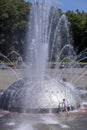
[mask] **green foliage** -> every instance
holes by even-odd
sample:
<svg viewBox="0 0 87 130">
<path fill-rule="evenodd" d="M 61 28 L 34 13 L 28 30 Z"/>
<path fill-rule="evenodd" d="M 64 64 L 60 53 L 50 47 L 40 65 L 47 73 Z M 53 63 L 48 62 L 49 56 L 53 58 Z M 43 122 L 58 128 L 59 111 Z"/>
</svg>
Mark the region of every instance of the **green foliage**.
<svg viewBox="0 0 87 130">
<path fill-rule="evenodd" d="M 29 14 L 30 5 L 29 3 L 24 1 L 25 0 L 0 0 L 0 51 L 4 53 L 4 54 L 8 54 L 6 53 L 8 52 L 10 47 L 15 46 L 16 49 L 20 51 L 21 51 L 22 48 L 23 50 L 23 43 L 25 42 L 24 40 L 25 34 L 27 27 L 28 16 Z M 8 49 L 5 49 L 6 48 Z"/>
<path fill-rule="evenodd" d="M 71 23 L 73 35 L 74 41 L 74 45 L 77 51 L 77 53 L 78 53 L 84 49 L 87 48 L 87 43 L 86 45 L 87 39 L 87 13 L 83 11 L 81 12 L 78 10 L 75 11 L 77 12 L 69 11 L 65 14 L 67 15 L 69 20 Z"/>
<path fill-rule="evenodd" d="M 0 0 L 0 52 L 6 55 L 10 51 L 9 48 L 14 48 L 21 53 L 22 55 L 24 51 L 23 50 L 26 43 L 25 39 L 25 35 L 27 30 L 27 27 L 29 12 L 31 4 L 29 2 L 25 2 L 25 0 Z M 68 19 L 71 23 L 72 30 L 73 34 L 74 42 L 74 46 L 77 52 L 78 53 L 84 49 L 87 48 L 87 17 L 87 13 L 83 11 L 81 12 L 78 10 L 76 10 L 76 12 L 71 11 L 67 11 L 66 14 L 68 18 Z M 54 35 L 54 31 L 57 23 L 53 21 L 52 32 L 52 36 Z M 58 16 L 62 14 L 63 12 L 61 10 L 57 11 L 56 9 L 56 15 L 58 12 Z M 51 37 L 50 42 L 51 44 L 53 39 Z M 57 19 L 60 17 L 57 17 L 56 20 L 57 22 Z M 50 18 L 51 20 L 51 16 L 50 14 Z M 54 18 L 55 20 L 55 15 Z"/>
</svg>

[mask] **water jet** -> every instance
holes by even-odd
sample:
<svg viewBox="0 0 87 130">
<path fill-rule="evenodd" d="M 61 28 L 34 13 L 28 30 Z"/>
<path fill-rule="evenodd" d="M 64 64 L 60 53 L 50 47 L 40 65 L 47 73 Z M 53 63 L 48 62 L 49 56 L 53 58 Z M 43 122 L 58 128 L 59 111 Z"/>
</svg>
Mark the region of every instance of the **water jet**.
<svg viewBox="0 0 87 130">
<path fill-rule="evenodd" d="M 40 113 L 59 112 L 58 107 L 64 98 L 66 99 L 67 103 L 68 104 L 72 106 L 74 108 L 78 108 L 79 105 L 81 100 L 80 99 L 78 92 L 75 87 L 71 84 L 62 80 L 62 79 L 57 72 L 57 69 L 59 69 L 59 64 L 56 64 L 54 68 L 54 72 L 50 75 L 48 72 L 48 63 L 53 61 L 53 60 L 58 63 L 67 62 L 68 62 L 69 65 L 73 59 L 74 61 L 75 53 L 72 44 L 72 38 L 69 31 L 70 24 L 67 19 L 67 18 L 64 14 L 62 15 L 59 14 L 59 10 L 57 8 L 53 7 L 52 6 L 52 1 L 46 0 L 45 1 L 37 2 L 35 1 L 32 5 L 29 20 L 30 18 L 29 25 L 29 29 L 27 41 L 28 45 L 27 46 L 27 63 L 29 67 L 28 66 L 26 77 L 19 80 L 11 85 L 3 94 L 0 99 L 0 108 L 5 110 L 23 112 Z"/>
</svg>

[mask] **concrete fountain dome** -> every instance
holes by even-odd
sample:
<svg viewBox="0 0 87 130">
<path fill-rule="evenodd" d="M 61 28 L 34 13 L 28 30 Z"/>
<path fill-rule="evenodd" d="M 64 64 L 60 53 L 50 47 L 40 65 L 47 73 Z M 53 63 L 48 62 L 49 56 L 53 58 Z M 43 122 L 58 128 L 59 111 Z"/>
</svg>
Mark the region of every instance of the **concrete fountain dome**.
<svg viewBox="0 0 87 130">
<path fill-rule="evenodd" d="M 32 99 L 30 100 L 25 100 L 25 104 L 28 106 L 30 107 L 28 108 L 37 108 L 35 109 L 42 108 L 58 108 L 59 104 L 62 103 L 63 99 L 65 98 L 67 102 L 67 103 L 71 105 L 72 103 L 72 106 L 77 106 L 77 105 L 79 98 L 76 97 L 78 97 L 75 91 L 76 90 L 72 90 L 74 89 L 66 83 L 63 84 L 63 81 L 62 83 L 57 81 L 58 80 L 52 79 L 46 79 L 48 80 L 43 80 L 43 81 L 36 84 L 35 83 L 35 87 L 34 85 L 30 88 L 27 90 L 28 99 Z"/>
<path fill-rule="evenodd" d="M 57 80 L 53 79 L 47 79 L 37 83 L 37 84 L 28 83 L 27 78 L 25 78 L 16 82 L 9 87 L 4 93 L 1 97 L 0 100 L 0 108 L 3 109 L 13 111 L 24 112 L 22 111 L 31 112 L 49 112 L 51 109 L 54 112 L 58 112 L 58 108 L 60 104 L 61 102 L 62 104 L 63 99 L 66 99 L 66 101 L 68 105 L 72 105 L 75 108 L 77 108 L 80 103 L 80 100 L 78 95 L 77 94 L 76 90 L 70 85 L 69 84 L 62 81 L 63 82 L 58 82 Z"/>
</svg>

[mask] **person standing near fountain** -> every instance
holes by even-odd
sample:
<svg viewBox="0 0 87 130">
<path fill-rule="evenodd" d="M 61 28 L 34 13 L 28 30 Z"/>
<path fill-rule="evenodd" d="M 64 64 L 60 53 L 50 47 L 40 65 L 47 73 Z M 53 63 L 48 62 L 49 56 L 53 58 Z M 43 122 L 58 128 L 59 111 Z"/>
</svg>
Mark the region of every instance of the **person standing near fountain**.
<svg viewBox="0 0 87 130">
<path fill-rule="evenodd" d="M 22 58 L 23 57 L 19 56 L 17 58 L 17 65 L 19 69 L 22 63 Z"/>
<path fill-rule="evenodd" d="M 68 116 L 69 112 L 68 106 L 65 99 L 64 98 L 62 103 L 63 111 L 64 112 L 66 112 Z"/>
</svg>

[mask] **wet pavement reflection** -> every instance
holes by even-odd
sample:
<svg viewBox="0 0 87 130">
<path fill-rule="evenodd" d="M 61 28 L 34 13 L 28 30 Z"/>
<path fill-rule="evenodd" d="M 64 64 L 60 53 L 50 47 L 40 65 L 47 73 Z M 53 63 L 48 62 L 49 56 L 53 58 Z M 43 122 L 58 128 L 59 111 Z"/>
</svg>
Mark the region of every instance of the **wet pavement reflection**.
<svg viewBox="0 0 87 130">
<path fill-rule="evenodd" d="M 24 114 L 12 113 L 8 113 L 6 114 L 0 114 L 0 130 L 87 130 L 87 115 L 83 116 L 75 116 L 63 117 L 65 116 L 59 117 L 59 115 L 57 114 L 35 114 L 37 115 L 31 114 Z"/>
</svg>

